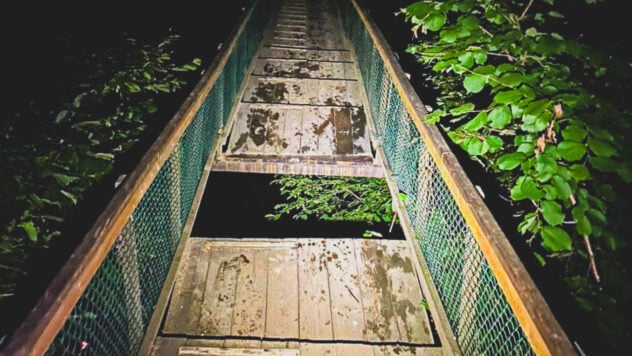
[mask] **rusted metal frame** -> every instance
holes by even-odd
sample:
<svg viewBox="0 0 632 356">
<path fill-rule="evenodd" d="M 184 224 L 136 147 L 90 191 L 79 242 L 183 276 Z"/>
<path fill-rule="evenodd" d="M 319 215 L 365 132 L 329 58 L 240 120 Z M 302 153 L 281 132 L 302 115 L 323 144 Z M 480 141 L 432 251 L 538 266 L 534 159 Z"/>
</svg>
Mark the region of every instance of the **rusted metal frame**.
<svg viewBox="0 0 632 356">
<path fill-rule="evenodd" d="M 355 0 L 350 0 L 359 15 L 385 64 L 385 68 L 391 77 L 396 88 L 404 103 L 407 110 L 424 141 L 465 220 L 477 242 L 533 350 L 539 355 L 576 354 L 569 340 L 505 235 L 469 179 L 437 128 L 424 122 L 425 108 L 400 66 L 377 27 Z"/>
<path fill-rule="evenodd" d="M 182 236 L 173 259 L 158 300 L 144 336 L 144 339 L 138 354 L 141 355 L 149 355 L 153 349 L 154 343 L 159 332 L 162 321 L 167 310 L 168 302 L 174 286 L 174 283 L 185 247 L 190 237 L 197 215 L 208 181 L 214 163 L 223 143 L 221 134 L 211 149 L 199 182 L 192 204 L 191 208 L 182 232 Z M 239 90 L 233 100 L 229 114 L 226 126 L 229 127 L 233 124 L 230 119 L 234 114 L 248 83 L 247 79 L 249 75 L 245 75 Z M 245 73 L 250 73 L 256 61 L 257 57 L 256 53 L 260 50 L 262 43 L 260 43 L 258 48 Z M 250 16 L 250 12 L 242 22 L 246 23 Z M 239 33 L 233 33 L 228 37 L 236 36 L 238 38 Z M 222 131 L 226 131 L 226 127 L 222 127 Z"/>
<path fill-rule="evenodd" d="M 204 75 L 142 159 L 134 171 L 130 174 L 87 234 L 22 323 L 13 334 L 0 355 L 40 355 L 45 353 L 61 329 L 91 280 L 108 254 L 124 227 L 162 167 L 178 144 L 182 136 L 213 87 L 246 25 L 253 11 L 254 5 L 244 17 L 242 23 L 234 30 L 229 44 L 222 47 L 219 54 L 209 66 Z"/>
</svg>

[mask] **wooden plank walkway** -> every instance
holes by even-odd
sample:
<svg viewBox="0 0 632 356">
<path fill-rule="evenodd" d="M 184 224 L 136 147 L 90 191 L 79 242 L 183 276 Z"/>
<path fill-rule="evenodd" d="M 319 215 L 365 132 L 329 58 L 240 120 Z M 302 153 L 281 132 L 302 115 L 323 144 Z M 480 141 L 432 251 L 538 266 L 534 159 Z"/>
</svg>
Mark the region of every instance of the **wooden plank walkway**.
<svg viewBox="0 0 632 356">
<path fill-rule="evenodd" d="M 405 240 L 331 239 L 279 239 L 275 240 L 190 238 L 188 242 L 179 268 L 161 332 L 154 348 L 154 355 L 168 354 L 167 350 L 186 346 L 255 349 L 299 349 L 301 354 L 318 354 L 317 350 L 350 350 L 355 352 L 364 348 L 372 352 L 394 347 L 436 351 L 437 343 L 431 331 L 431 323 L 428 313 L 420 304 L 424 297 Z M 201 349 L 187 349 L 186 354 L 203 354 Z"/>
<path fill-rule="evenodd" d="M 335 5 L 332 1 L 307 2 L 297 1 L 286 1 L 281 5 L 275 18 L 270 24 L 264 36 L 263 44 L 246 79 L 241 98 L 232 115 L 222 151 L 218 156 L 213 167 L 215 171 L 230 171 L 297 174 L 348 175 L 382 177 L 381 169 L 374 161 L 364 104 L 362 82 L 350 44 L 345 38 L 337 16 Z"/>
</svg>

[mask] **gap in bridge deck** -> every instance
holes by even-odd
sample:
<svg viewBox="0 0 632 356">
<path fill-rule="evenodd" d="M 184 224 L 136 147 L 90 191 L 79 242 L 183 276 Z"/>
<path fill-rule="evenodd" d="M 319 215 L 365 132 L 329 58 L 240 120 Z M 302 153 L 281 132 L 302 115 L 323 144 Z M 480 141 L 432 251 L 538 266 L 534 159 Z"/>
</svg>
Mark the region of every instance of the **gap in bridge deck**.
<svg viewBox="0 0 632 356">
<path fill-rule="evenodd" d="M 273 213 L 273 206 L 285 201 L 279 192 L 279 186 L 270 184 L 275 176 L 267 174 L 255 174 L 220 172 L 211 172 L 202 200 L 193 229 L 192 236 L 281 238 L 286 237 L 361 237 L 366 230 L 370 230 L 378 232 L 388 239 L 403 239 L 404 235 L 400 227 L 395 225 L 392 232 L 388 233 L 389 225 L 385 223 L 379 224 L 374 224 L 347 222 L 330 222 L 313 219 L 301 221 L 286 217 L 278 221 L 270 221 L 265 218 L 266 214 Z"/>
</svg>

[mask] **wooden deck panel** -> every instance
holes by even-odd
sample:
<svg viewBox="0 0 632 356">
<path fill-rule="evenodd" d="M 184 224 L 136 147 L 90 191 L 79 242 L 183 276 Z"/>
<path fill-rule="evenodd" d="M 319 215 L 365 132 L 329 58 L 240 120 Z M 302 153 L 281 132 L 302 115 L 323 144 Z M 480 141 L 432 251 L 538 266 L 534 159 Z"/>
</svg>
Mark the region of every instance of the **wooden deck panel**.
<svg viewBox="0 0 632 356">
<path fill-rule="evenodd" d="M 410 266 L 411 260 L 405 241 L 393 240 L 319 239 L 239 240 L 191 238 L 185 249 L 185 262 L 180 267 L 162 331 L 161 337 L 186 337 L 197 339 L 211 338 L 215 346 L 239 348 L 276 347 L 297 347 L 300 342 L 357 342 L 372 346 L 383 343 L 403 343 L 409 346 L 428 347 L 435 344 L 430 332 L 430 320 L 426 310 L 418 304 L 423 298 L 416 274 Z"/>
<path fill-rule="evenodd" d="M 364 108 L 361 78 L 351 50 L 337 19 L 337 9 L 332 1 L 302 3 L 288 2 L 282 4 L 278 13 L 265 32 L 263 44 L 245 81 L 241 98 L 229 122 L 230 126 L 224 147 L 216 162 L 214 169 L 226 171 L 271 172 L 286 173 L 285 169 L 291 169 L 289 173 L 314 172 L 318 175 L 341 162 L 352 161 L 370 171 L 374 160 Z M 320 164 L 327 165 L 327 169 L 312 168 L 294 169 L 293 164 L 316 166 Z M 344 171 L 344 167 L 334 167 L 333 174 Z M 261 163 L 262 159 L 270 163 L 269 167 Z"/>
</svg>

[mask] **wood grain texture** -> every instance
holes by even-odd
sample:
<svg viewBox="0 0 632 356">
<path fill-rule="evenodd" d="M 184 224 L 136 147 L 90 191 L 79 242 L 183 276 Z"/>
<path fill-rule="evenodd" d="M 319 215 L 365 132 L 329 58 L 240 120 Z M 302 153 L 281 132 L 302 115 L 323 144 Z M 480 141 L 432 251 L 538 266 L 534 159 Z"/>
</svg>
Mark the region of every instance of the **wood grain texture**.
<svg viewBox="0 0 632 356">
<path fill-rule="evenodd" d="M 298 277 L 297 252 L 295 248 L 290 249 L 278 249 L 269 251 L 268 260 L 268 287 L 266 312 L 265 336 L 269 338 L 298 338 L 299 332 Z"/>
<path fill-rule="evenodd" d="M 298 243 L 298 275 L 299 291 L 300 339 L 319 340 L 333 340 L 333 335 L 330 294 L 328 279 L 328 270 L 316 261 L 325 253 L 325 249 L 322 244 L 319 244 L 312 240 Z"/>
</svg>

